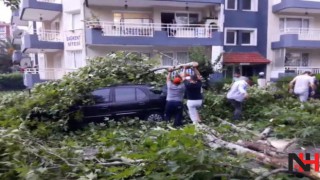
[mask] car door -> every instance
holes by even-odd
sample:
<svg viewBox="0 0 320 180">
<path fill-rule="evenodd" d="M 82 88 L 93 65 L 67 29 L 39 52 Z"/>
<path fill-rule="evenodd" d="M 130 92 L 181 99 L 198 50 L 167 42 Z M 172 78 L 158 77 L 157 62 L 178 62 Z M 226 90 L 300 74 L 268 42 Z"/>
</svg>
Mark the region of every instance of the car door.
<svg viewBox="0 0 320 180">
<path fill-rule="evenodd" d="M 112 112 L 117 116 L 138 116 L 143 110 L 147 103 L 146 100 L 148 99 L 147 96 L 142 90 L 135 87 L 116 87 L 114 91 L 114 95 L 115 101 L 112 107 Z"/>
<path fill-rule="evenodd" d="M 82 107 L 82 110 L 85 118 L 88 119 L 102 119 L 102 118 L 111 116 L 111 110 L 110 108 L 112 103 L 111 88 L 105 88 L 103 89 L 99 89 L 92 92 L 91 94 L 95 102 L 95 104 L 91 105 L 87 105 Z"/>
</svg>

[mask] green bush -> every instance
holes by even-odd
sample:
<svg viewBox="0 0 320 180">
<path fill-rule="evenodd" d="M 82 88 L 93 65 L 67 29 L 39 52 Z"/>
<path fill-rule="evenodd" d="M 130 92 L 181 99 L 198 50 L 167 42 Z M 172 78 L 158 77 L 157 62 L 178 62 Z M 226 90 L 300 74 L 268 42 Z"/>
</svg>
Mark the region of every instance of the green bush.
<svg viewBox="0 0 320 180">
<path fill-rule="evenodd" d="M 9 74 L 0 74 L 0 90 L 4 91 L 13 90 L 20 90 L 25 89 L 25 87 L 23 81 L 23 75 L 19 73 L 11 73 Z"/>
<path fill-rule="evenodd" d="M 294 77 L 290 76 L 286 77 L 279 78 L 276 82 L 276 87 L 280 88 L 281 89 L 286 89 L 288 88 L 288 84 L 289 84 L 291 80 L 293 80 Z"/>
</svg>

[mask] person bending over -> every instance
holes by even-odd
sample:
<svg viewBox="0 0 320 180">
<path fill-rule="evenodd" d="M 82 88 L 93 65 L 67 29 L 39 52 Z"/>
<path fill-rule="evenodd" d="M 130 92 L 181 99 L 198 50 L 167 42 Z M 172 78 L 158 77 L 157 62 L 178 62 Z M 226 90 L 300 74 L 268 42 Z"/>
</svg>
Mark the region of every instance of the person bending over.
<svg viewBox="0 0 320 180">
<path fill-rule="evenodd" d="M 234 109 L 234 113 L 233 120 L 240 120 L 242 115 L 242 108 L 244 100 L 248 98 L 247 88 L 250 86 L 251 80 L 250 78 L 245 77 L 241 77 L 239 80 L 233 83 L 231 88 L 227 94 L 227 98 L 235 110 Z"/>
</svg>

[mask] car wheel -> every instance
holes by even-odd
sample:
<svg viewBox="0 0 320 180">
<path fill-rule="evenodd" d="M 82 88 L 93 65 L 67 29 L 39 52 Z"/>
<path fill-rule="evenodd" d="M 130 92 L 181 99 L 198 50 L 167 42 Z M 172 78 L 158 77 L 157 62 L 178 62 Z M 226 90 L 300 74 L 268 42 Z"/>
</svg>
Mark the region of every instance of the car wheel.
<svg viewBox="0 0 320 180">
<path fill-rule="evenodd" d="M 162 119 L 164 119 L 162 114 L 158 112 L 151 112 L 153 113 L 148 114 L 145 119 L 148 121 L 152 121 L 159 122 L 164 120 Z"/>
</svg>

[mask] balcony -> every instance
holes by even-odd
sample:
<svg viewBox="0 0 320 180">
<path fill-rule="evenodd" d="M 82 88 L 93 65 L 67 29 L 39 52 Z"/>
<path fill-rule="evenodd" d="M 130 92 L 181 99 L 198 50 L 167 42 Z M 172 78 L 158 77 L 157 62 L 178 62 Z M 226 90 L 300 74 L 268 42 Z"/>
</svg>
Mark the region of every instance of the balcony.
<svg viewBox="0 0 320 180">
<path fill-rule="evenodd" d="M 301 74 L 305 72 L 306 71 L 310 71 L 315 74 L 320 74 L 320 67 L 316 67 L 313 66 L 309 67 L 288 67 L 284 68 L 287 69 L 284 71 L 297 74 Z"/>
<path fill-rule="evenodd" d="M 184 46 L 207 45 L 213 46 L 214 45 L 222 45 L 223 41 L 223 33 L 218 31 L 219 27 L 203 24 L 167 24 L 145 23 L 138 24 L 128 23 L 100 22 L 98 27 L 92 28 L 93 22 L 87 22 L 86 39 L 89 45 L 128 45 L 163 46 L 161 45 L 170 46 Z"/>
<path fill-rule="evenodd" d="M 57 17 L 62 11 L 62 7 L 61 0 L 21 0 L 20 5 L 20 18 L 21 20 L 34 21 L 50 21 Z"/>
<path fill-rule="evenodd" d="M 33 53 L 42 52 L 54 52 L 65 49 L 64 48 L 64 46 L 62 36 L 60 32 L 48 30 L 41 30 L 43 31 L 36 32 L 32 34 L 26 33 L 23 35 L 21 48 L 23 52 Z"/>
<path fill-rule="evenodd" d="M 26 21 L 20 20 L 19 11 L 20 10 L 13 10 L 12 13 L 11 20 L 11 24 L 13 24 L 19 26 L 28 26 L 28 21 Z"/>
<path fill-rule="evenodd" d="M 305 14 L 306 12 L 311 14 L 316 13 L 320 13 L 320 3 L 319 1 L 297 0 L 275 0 L 273 5 L 272 10 L 274 13 L 296 13 Z"/>
<path fill-rule="evenodd" d="M 130 0 L 127 5 L 129 6 L 127 7 L 144 7 L 161 6 L 165 5 L 168 6 L 173 6 L 178 7 L 176 6 L 181 6 L 185 7 L 185 3 L 193 4 L 195 6 L 201 6 L 205 4 L 220 4 L 224 2 L 224 0 L 177 0 L 143 0 L 145 1 L 137 0 Z M 121 6 L 125 5 L 125 1 L 113 0 L 104 1 L 100 0 L 86 0 L 88 6 Z"/>
<path fill-rule="evenodd" d="M 30 75 L 31 75 L 32 78 L 29 80 L 34 80 L 32 81 L 39 80 L 37 81 L 56 80 L 61 79 L 63 76 L 73 72 L 77 71 L 77 69 L 73 69 L 57 68 L 47 68 L 43 69 L 33 68 L 27 68 L 24 72 L 25 76 Z M 35 75 L 37 76 L 34 76 Z"/>
<path fill-rule="evenodd" d="M 272 43 L 272 49 L 287 48 L 320 48 L 320 29 L 300 28 L 288 28 L 280 30 L 281 34 L 280 36 L 280 40 Z"/>
</svg>

